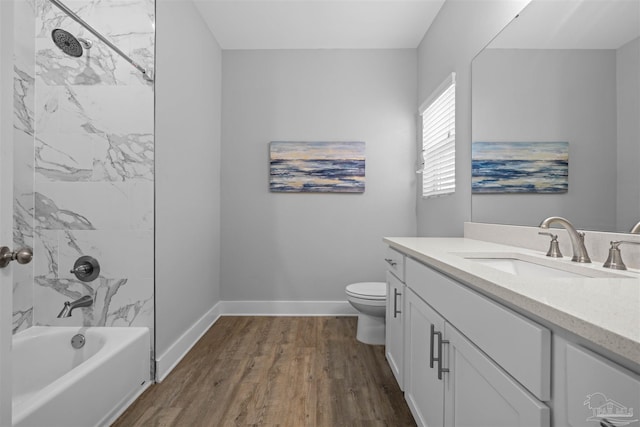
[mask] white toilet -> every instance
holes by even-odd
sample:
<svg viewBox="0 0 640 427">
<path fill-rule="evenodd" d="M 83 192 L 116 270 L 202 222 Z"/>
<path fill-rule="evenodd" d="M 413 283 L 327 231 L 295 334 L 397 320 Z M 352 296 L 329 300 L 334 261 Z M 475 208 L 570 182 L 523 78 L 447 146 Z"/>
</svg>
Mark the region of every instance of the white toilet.
<svg viewBox="0 0 640 427">
<path fill-rule="evenodd" d="M 385 343 L 385 326 L 386 304 L 386 282 L 362 282 L 358 283 L 349 284 L 346 288 L 347 299 L 352 306 L 358 310 L 357 336 L 356 337 L 359 341 L 367 344 L 382 345 Z"/>
</svg>

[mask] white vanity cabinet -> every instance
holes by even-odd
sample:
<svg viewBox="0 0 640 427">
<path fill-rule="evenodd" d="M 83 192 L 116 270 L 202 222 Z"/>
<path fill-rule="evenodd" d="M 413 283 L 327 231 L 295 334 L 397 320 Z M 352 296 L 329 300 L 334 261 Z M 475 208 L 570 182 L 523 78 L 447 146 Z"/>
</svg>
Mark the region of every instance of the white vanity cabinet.
<svg viewBox="0 0 640 427">
<path fill-rule="evenodd" d="M 557 337 L 554 341 L 555 364 L 554 373 L 554 410 L 553 417 L 554 425 L 574 427 L 587 427 L 600 426 L 601 421 L 604 426 L 631 425 L 638 423 L 640 407 L 640 376 L 609 360 L 583 347 Z"/>
<path fill-rule="evenodd" d="M 549 426 L 550 420 L 549 408 L 539 401 L 520 385 L 410 289 L 408 289 L 406 298 L 405 385 L 405 398 L 418 425 L 431 427 L 446 426 L 471 426 L 516 427 Z"/>
<path fill-rule="evenodd" d="M 445 426 L 529 427 L 550 425 L 550 410 L 546 405 L 539 401 L 453 327 L 448 322 L 445 326 L 444 338 L 448 341 L 448 371 L 444 375 L 449 377 L 445 385 Z"/>
<path fill-rule="evenodd" d="M 405 359 L 404 363 L 406 375 L 404 386 L 405 398 L 418 425 L 433 427 L 444 426 L 444 402 L 445 390 L 444 385 L 448 378 L 438 380 L 438 371 L 435 359 L 435 332 L 444 330 L 445 320 L 412 291 L 407 289 L 405 301 Z"/>
<path fill-rule="evenodd" d="M 566 283 L 511 277 L 503 273 L 494 274 L 467 261 L 461 255 L 468 253 L 505 252 L 501 245 L 464 238 L 387 238 L 386 242 L 405 255 L 402 281 L 390 274 L 387 283 L 403 289 L 404 383 L 405 397 L 418 426 L 501 426 L 606 427 L 638 424 L 640 417 L 640 365 L 634 331 L 623 323 L 637 324 L 635 282 L 625 279 L 567 279 Z M 601 303 L 606 308 L 624 307 L 619 318 L 616 312 L 600 310 Z M 569 302 L 577 290 L 587 293 Z M 617 297 L 624 295 L 626 299 L 602 299 L 611 294 Z M 590 285 L 609 286 L 604 292 Z M 596 307 L 594 320 L 587 316 Z M 530 286 L 542 286 L 532 292 Z M 556 289 L 565 284 L 569 289 Z"/>
<path fill-rule="evenodd" d="M 387 296 L 385 342 L 385 353 L 388 362 L 401 390 L 404 390 L 404 374 L 403 363 L 404 341 L 404 303 L 405 299 L 404 268 L 404 255 L 388 247 L 385 258 L 388 268 L 386 275 Z"/>
<path fill-rule="evenodd" d="M 388 270 L 402 282 L 404 283 L 405 279 L 405 255 L 389 247 L 387 247 L 385 255 L 385 260 Z"/>
<path fill-rule="evenodd" d="M 406 286 L 401 282 L 391 273 L 387 271 L 387 300 L 386 319 L 385 342 L 385 352 L 387 360 L 401 390 L 404 390 L 404 371 L 403 367 L 404 335 L 404 304 L 406 292 L 405 290 Z"/>
<path fill-rule="evenodd" d="M 405 279 L 406 283 L 404 328 L 405 332 L 404 385 L 405 397 L 418 425 L 431 427 L 444 426 L 480 426 L 529 427 L 550 425 L 550 409 L 542 402 L 550 397 L 550 366 L 551 350 L 549 330 L 493 302 L 423 264 L 407 258 L 405 265 Z"/>
</svg>

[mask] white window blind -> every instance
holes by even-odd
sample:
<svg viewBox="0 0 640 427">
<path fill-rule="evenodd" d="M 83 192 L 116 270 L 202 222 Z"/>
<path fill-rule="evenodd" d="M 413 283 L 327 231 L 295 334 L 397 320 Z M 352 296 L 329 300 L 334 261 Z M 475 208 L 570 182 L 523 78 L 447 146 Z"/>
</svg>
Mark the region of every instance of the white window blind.
<svg viewBox="0 0 640 427">
<path fill-rule="evenodd" d="M 422 178 L 423 183 L 422 196 L 427 197 L 455 193 L 455 73 L 452 73 L 421 106 L 419 111 L 422 118 L 422 151 L 423 159 Z"/>
</svg>

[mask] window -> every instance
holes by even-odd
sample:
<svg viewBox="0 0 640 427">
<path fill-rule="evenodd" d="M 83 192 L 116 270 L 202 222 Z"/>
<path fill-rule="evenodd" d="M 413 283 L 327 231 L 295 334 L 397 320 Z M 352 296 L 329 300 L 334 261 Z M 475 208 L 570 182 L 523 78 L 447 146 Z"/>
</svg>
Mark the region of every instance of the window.
<svg viewBox="0 0 640 427">
<path fill-rule="evenodd" d="M 422 197 L 428 197 L 455 193 L 455 73 L 452 73 L 420 107 L 419 112 L 422 118 Z"/>
</svg>

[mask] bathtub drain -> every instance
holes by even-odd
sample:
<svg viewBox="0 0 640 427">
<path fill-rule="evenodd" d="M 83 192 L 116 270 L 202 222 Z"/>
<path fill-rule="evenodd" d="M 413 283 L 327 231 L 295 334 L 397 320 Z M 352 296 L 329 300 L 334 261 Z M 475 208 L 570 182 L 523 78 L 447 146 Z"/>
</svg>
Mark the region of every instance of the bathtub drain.
<svg viewBox="0 0 640 427">
<path fill-rule="evenodd" d="M 79 349 L 83 347 L 85 343 L 85 339 L 84 335 L 80 334 L 76 334 L 76 335 L 72 337 L 71 342 L 72 347 L 76 349 Z"/>
</svg>

